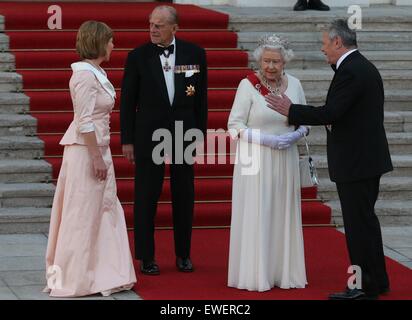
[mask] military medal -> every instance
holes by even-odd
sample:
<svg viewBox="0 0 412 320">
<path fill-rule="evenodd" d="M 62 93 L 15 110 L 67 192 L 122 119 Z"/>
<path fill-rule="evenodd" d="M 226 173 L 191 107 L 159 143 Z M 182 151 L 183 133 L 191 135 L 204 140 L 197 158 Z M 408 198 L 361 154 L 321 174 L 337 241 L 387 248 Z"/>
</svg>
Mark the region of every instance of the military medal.
<svg viewBox="0 0 412 320">
<path fill-rule="evenodd" d="M 187 85 L 186 95 L 189 96 L 194 96 L 195 92 L 195 87 L 191 85 L 189 85 L 188 87 Z"/>
<path fill-rule="evenodd" d="M 164 52 L 163 50 L 163 54 L 165 58 L 165 63 L 163 67 L 163 69 L 165 72 L 169 72 L 171 70 L 171 66 L 169 64 L 168 59 L 170 55 L 173 51 L 173 47 L 170 49 L 166 49 Z M 167 50 L 167 54 L 166 53 Z"/>
<path fill-rule="evenodd" d="M 171 70 L 171 66 L 169 65 L 168 60 L 165 60 L 165 66 L 164 64 L 163 69 L 166 73 L 167 72 Z"/>
</svg>

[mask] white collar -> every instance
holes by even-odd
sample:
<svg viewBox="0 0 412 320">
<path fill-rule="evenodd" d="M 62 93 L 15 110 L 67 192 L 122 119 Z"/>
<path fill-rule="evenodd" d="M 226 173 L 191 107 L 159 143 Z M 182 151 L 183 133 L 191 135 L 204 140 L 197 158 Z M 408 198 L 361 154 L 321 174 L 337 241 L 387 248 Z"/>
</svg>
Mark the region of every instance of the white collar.
<svg viewBox="0 0 412 320">
<path fill-rule="evenodd" d="M 73 72 L 79 71 L 88 70 L 93 72 L 97 79 L 105 90 L 114 99 L 116 98 L 116 94 L 115 89 L 109 80 L 108 80 L 106 72 L 103 69 L 99 70 L 89 63 L 85 62 L 77 62 L 71 64 L 71 69 L 72 67 Z"/>
<path fill-rule="evenodd" d="M 171 46 L 169 45 L 174 45 L 174 50 L 173 54 L 177 53 L 176 52 L 176 39 L 174 36 L 172 42 L 168 45 Z M 159 46 L 163 47 L 164 46 L 158 45 Z"/>
<path fill-rule="evenodd" d="M 346 57 L 355 51 L 359 50 L 356 48 L 354 49 L 353 49 L 347 52 L 341 56 L 338 60 L 336 64 L 336 69 L 338 69 L 340 65 Z"/>
</svg>

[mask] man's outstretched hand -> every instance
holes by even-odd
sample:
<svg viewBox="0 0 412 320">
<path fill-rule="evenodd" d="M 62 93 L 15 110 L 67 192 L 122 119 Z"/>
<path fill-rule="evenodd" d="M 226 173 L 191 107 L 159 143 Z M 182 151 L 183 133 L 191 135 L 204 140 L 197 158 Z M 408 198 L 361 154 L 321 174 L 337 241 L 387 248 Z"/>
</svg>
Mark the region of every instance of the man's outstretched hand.
<svg viewBox="0 0 412 320">
<path fill-rule="evenodd" d="M 289 113 L 289 110 L 292 103 L 290 99 L 285 95 L 283 94 L 280 96 L 272 94 L 269 94 L 265 96 L 266 103 L 267 101 L 267 106 L 273 110 L 287 117 L 288 117 Z"/>
</svg>

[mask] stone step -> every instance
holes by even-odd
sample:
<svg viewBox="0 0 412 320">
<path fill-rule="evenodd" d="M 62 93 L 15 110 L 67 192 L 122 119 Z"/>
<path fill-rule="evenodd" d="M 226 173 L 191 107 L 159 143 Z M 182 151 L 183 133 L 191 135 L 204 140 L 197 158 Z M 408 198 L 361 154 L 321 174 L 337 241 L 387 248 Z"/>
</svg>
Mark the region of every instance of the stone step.
<svg viewBox="0 0 412 320">
<path fill-rule="evenodd" d="M 392 69 L 403 70 L 412 69 L 412 51 L 362 51 L 363 55 L 373 62 L 376 67 L 380 70 Z M 329 70 L 329 66 L 326 61 L 324 54 L 319 50 L 315 51 L 295 51 L 295 56 L 292 61 L 288 62 L 286 68 L 311 70 L 325 69 Z M 251 51 L 249 51 L 249 65 L 253 68 L 257 66 Z"/>
<path fill-rule="evenodd" d="M 0 114 L 8 114 L 27 113 L 29 110 L 29 104 L 30 100 L 28 96 L 22 93 L 8 92 L 4 93 L 0 93 Z"/>
<path fill-rule="evenodd" d="M 318 32 L 326 24 L 331 21 L 338 18 L 348 19 L 347 8 L 333 8 L 331 12 L 323 12 L 310 10 L 297 14 L 289 8 L 267 8 L 265 7 L 249 9 L 251 8 L 233 8 L 229 6 L 224 7 L 214 6 L 213 9 L 230 14 L 229 27 L 235 30 L 248 31 L 281 32 Z M 363 8 L 362 15 L 362 30 L 367 31 L 412 31 L 412 22 L 408 11 L 405 11 L 402 7 L 390 6 L 381 6 L 383 7 Z"/>
<path fill-rule="evenodd" d="M 395 112 L 391 111 L 384 111 L 384 125 L 387 132 L 410 132 L 412 127 L 412 111 L 399 111 Z M 325 132 L 324 126 L 311 126 L 311 134 L 324 134 Z"/>
<path fill-rule="evenodd" d="M 405 90 L 385 90 L 385 111 L 391 111 L 395 112 L 402 111 L 412 111 L 412 91 L 407 89 Z M 326 89 L 324 90 L 309 90 L 305 91 L 305 95 L 308 103 L 316 106 L 320 106 L 324 104 L 326 99 L 327 91 Z"/>
<path fill-rule="evenodd" d="M 5 21 L 4 16 L 1 16 L 0 14 L 0 31 L 3 31 L 5 28 L 5 26 L 4 21 Z"/>
<path fill-rule="evenodd" d="M 29 115 L 17 114 L 0 114 L 0 136 L 10 136 L 14 135 L 18 136 L 25 135 L 35 135 L 37 128 L 37 120 L 33 117 Z"/>
<path fill-rule="evenodd" d="M 39 159 L 43 157 L 44 153 L 44 142 L 37 137 L 15 136 L 2 136 L 0 139 L 0 160 L 7 159 Z"/>
<path fill-rule="evenodd" d="M 0 93 L 5 92 L 18 92 L 22 90 L 23 85 L 22 80 L 22 76 L 16 73 L 12 72 L 0 72 Z"/>
<path fill-rule="evenodd" d="M 323 70 L 310 70 L 288 69 L 288 72 L 300 80 L 305 91 L 314 90 L 327 90 L 333 77 L 333 71 L 325 69 Z M 381 70 L 380 73 L 383 80 L 385 90 L 403 90 L 410 89 L 412 85 L 412 72 L 409 70 Z"/>
<path fill-rule="evenodd" d="M 11 207 L 15 208 L 20 207 L 50 207 L 52 204 L 55 187 L 52 183 L 0 183 L 0 208 Z"/>
<path fill-rule="evenodd" d="M 382 31 L 370 31 L 372 32 L 362 31 L 357 33 L 358 46 L 360 50 L 379 51 L 389 51 L 393 52 L 396 47 L 396 51 L 403 50 L 403 51 L 412 50 L 412 30 L 409 31 L 398 32 Z M 320 51 L 322 44 L 322 34 L 318 32 L 279 32 L 278 30 L 277 34 L 284 37 L 289 41 L 291 49 L 298 52 L 301 51 Z M 262 36 L 267 35 L 270 31 L 243 31 L 238 33 L 238 46 L 244 50 L 253 51 L 257 46 L 258 41 Z"/>
<path fill-rule="evenodd" d="M 15 57 L 11 53 L 5 52 L 0 52 L 0 71 L 10 71 L 15 70 Z"/>
<path fill-rule="evenodd" d="M 0 52 L 9 50 L 9 37 L 5 34 L 0 32 Z"/>
<path fill-rule="evenodd" d="M 49 230 L 50 215 L 51 209 L 49 208 L 23 207 L 18 208 L 0 208 L 0 234 L 5 234 L 28 233 L 32 234 L 37 233 L 47 233 Z"/>
<path fill-rule="evenodd" d="M 392 155 L 408 155 L 412 154 L 412 132 L 387 132 L 387 137 L 391 154 Z M 326 133 L 324 130 L 323 133 L 314 133 L 309 135 L 307 139 L 310 147 L 310 151 L 312 155 L 326 155 Z M 302 140 L 299 143 L 299 149 L 302 154 L 306 151 Z"/>
<path fill-rule="evenodd" d="M 43 160 L 28 160 L 24 159 L 22 160 L 18 159 L 6 160 L 2 159 L 4 160 L 0 160 L 0 183 L 21 183 L 25 182 L 29 183 L 38 182 L 47 182 L 51 181 L 52 177 L 52 169 L 51 165 L 47 162 Z"/>
<path fill-rule="evenodd" d="M 391 155 L 391 157 L 394 168 L 392 172 L 385 174 L 386 177 L 412 177 L 412 155 Z M 314 161 L 317 171 L 319 178 L 324 179 L 329 179 L 329 176 L 327 163 L 327 159 L 326 155 L 321 156 L 317 155 L 313 155 L 312 157 Z M 302 153 L 303 155 L 306 153 Z"/>
<path fill-rule="evenodd" d="M 377 200 L 375 207 L 375 212 L 379 219 L 381 225 L 388 226 L 399 226 L 412 225 L 412 201 L 408 200 Z M 340 202 L 335 200 L 327 202 L 326 205 L 330 206 L 332 210 L 332 222 L 338 224 L 343 225 L 343 222 L 341 209 Z"/>
<path fill-rule="evenodd" d="M 407 200 L 412 199 L 412 177 L 388 177 L 386 175 L 381 178 L 379 198 L 381 200 Z M 320 183 L 318 187 L 319 197 L 324 200 L 328 201 L 333 200 L 338 200 L 338 196 L 336 188 L 336 184 L 332 182 L 328 179 L 324 178 L 325 179 L 320 179 Z"/>
</svg>

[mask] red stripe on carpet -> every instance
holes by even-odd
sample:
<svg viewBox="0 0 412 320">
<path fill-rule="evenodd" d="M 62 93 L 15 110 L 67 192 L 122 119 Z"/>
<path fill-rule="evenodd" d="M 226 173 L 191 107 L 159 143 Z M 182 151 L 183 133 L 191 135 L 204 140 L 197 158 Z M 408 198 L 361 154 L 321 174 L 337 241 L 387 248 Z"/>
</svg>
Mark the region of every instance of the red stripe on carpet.
<svg viewBox="0 0 412 320">
<path fill-rule="evenodd" d="M 9 45 L 11 49 L 74 49 L 76 41 L 76 32 L 57 30 L 59 31 L 54 31 L 8 32 L 5 33 L 10 37 L 10 43 Z M 176 36 L 180 39 L 194 43 L 201 47 L 208 48 L 237 48 L 237 34 L 230 31 L 181 31 L 177 32 Z M 149 31 L 115 31 L 113 42 L 116 48 L 135 48 L 150 41 Z"/>
<path fill-rule="evenodd" d="M 73 119 L 73 112 L 55 113 L 47 113 L 33 114 L 33 116 L 37 118 L 38 122 L 37 127 L 37 131 L 39 134 L 50 133 L 61 133 L 66 131 Z M 209 112 L 208 117 L 208 128 L 213 129 L 222 129 L 226 130 L 229 113 L 229 111 L 222 111 L 220 112 Z M 114 112 L 111 114 L 110 127 L 113 132 L 120 132 L 120 112 Z"/>
<path fill-rule="evenodd" d="M 62 155 L 63 151 L 63 147 L 59 143 L 62 137 L 62 134 L 53 134 L 49 135 L 39 135 L 39 138 L 45 142 L 45 156 L 58 156 Z M 112 133 L 111 136 L 111 144 L 110 142 L 111 150 L 113 155 L 122 155 L 120 140 L 120 134 L 116 133 Z M 200 154 L 209 153 L 216 154 L 218 150 L 218 142 L 214 135 L 208 133 L 207 138 L 210 143 L 208 142 L 205 147 L 205 152 Z M 229 136 L 223 138 L 224 143 L 223 144 L 224 148 L 219 153 L 230 154 L 234 153 L 236 149 L 235 142 L 231 140 Z M 210 150 L 213 148 L 213 141 L 216 149 Z"/>
<path fill-rule="evenodd" d="M 233 172 L 233 164 L 230 163 L 234 161 L 234 159 L 230 160 L 230 156 L 221 156 L 220 161 L 226 163 L 218 164 L 219 159 L 215 158 L 215 163 L 211 163 L 207 164 L 204 157 L 204 164 L 195 163 L 194 167 L 195 175 L 200 177 L 209 176 L 232 176 Z M 134 165 L 129 162 L 126 158 L 122 157 L 114 157 L 113 160 L 116 176 L 118 178 L 130 178 L 134 177 Z M 48 158 L 47 161 L 52 164 L 53 168 L 53 179 L 57 179 L 61 167 L 62 157 L 56 158 Z M 170 166 L 166 166 L 165 175 L 170 177 L 169 167 Z"/>
<path fill-rule="evenodd" d="M 24 30 L 25 29 L 48 29 L 47 20 L 52 14 L 47 13 L 49 5 L 60 5 L 63 15 L 63 29 L 77 29 L 81 23 L 87 20 L 100 20 L 106 22 L 112 29 L 135 29 L 148 28 L 148 20 L 149 15 L 155 6 L 160 5 L 157 3 L 100 3 L 93 2 L 89 3 L 79 2 L 42 2 L 38 3 L 26 2 L 1 2 L 0 14 L 7 16 L 6 23 L 6 29 Z M 226 29 L 228 25 L 228 15 L 196 6 L 192 5 L 183 5 L 173 4 L 179 15 L 179 24 L 180 28 L 204 29 Z"/>
<path fill-rule="evenodd" d="M 79 60 L 78 54 L 74 51 L 57 51 L 53 52 L 35 51 L 30 51 L 24 52 L 16 51 L 11 53 L 15 56 L 15 62 L 17 70 L 21 69 L 38 68 L 44 69 L 63 68 L 70 68 L 70 64 Z M 206 50 L 208 67 L 247 67 L 248 63 L 248 56 L 247 52 L 236 50 Z M 116 50 L 111 53 L 110 61 L 102 64 L 102 68 L 123 68 L 128 54 L 129 50 Z"/>
<path fill-rule="evenodd" d="M 219 202 L 217 203 L 196 203 L 194 209 L 194 217 L 193 226 L 230 226 L 231 218 L 231 202 Z M 302 224 L 330 224 L 331 209 L 320 202 L 302 202 Z M 163 203 L 158 205 L 155 223 L 156 227 L 173 227 L 172 214 L 172 209 L 171 204 L 165 204 Z M 134 224 L 133 211 L 133 205 L 125 204 L 123 206 L 125 213 L 126 221 L 128 228 L 133 228 Z"/>
<path fill-rule="evenodd" d="M 30 97 L 30 111 L 72 111 L 73 109 L 69 91 L 30 91 L 24 93 Z M 209 110 L 216 109 L 225 109 L 230 110 L 233 102 L 236 90 L 233 89 L 229 90 L 208 90 L 208 106 Z M 117 97 L 114 110 L 119 110 L 120 98 L 120 90 L 116 89 Z"/>
<path fill-rule="evenodd" d="M 67 89 L 69 86 L 69 82 L 72 72 L 70 71 L 53 71 L 31 70 L 18 71 L 23 77 L 23 85 L 24 89 Z M 232 70 L 208 70 L 208 87 L 219 88 L 233 88 L 238 86 L 239 82 L 249 74 L 252 73 L 250 69 L 236 69 Z M 114 87 L 120 87 L 122 82 L 123 71 L 112 71 L 107 72 L 109 78 Z"/>
<path fill-rule="evenodd" d="M 192 273 L 181 273 L 176 271 L 172 231 L 167 230 L 157 230 L 155 234 L 156 240 L 156 257 L 160 267 L 161 274 L 157 276 L 144 276 L 137 272 L 137 283 L 134 289 L 143 299 L 173 300 L 240 300 L 244 299 L 255 300 L 326 300 L 329 293 L 343 290 L 349 277 L 347 270 L 350 264 L 346 250 L 344 235 L 332 228 L 311 228 L 304 228 L 304 238 L 307 276 L 309 285 L 304 289 L 294 289 L 286 290 L 277 288 L 261 293 L 235 289 L 227 287 L 227 276 L 229 241 L 229 229 L 201 230 L 194 230 L 192 238 L 192 259 L 196 271 Z M 412 271 L 387 257 L 387 268 L 391 284 L 391 292 L 386 296 L 382 296 L 381 300 L 412 299 Z M 133 253 L 134 244 L 132 231 L 129 236 Z M 139 265 L 135 259 L 135 268 L 139 271 Z"/>
</svg>

